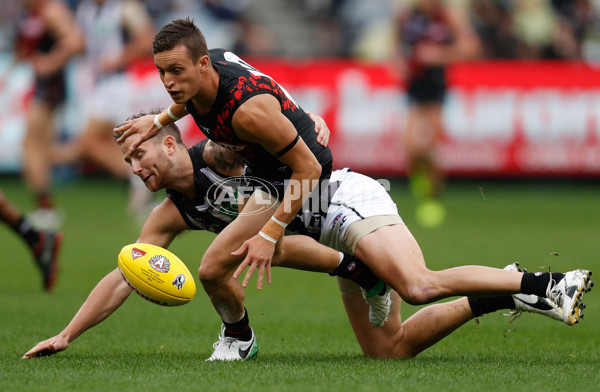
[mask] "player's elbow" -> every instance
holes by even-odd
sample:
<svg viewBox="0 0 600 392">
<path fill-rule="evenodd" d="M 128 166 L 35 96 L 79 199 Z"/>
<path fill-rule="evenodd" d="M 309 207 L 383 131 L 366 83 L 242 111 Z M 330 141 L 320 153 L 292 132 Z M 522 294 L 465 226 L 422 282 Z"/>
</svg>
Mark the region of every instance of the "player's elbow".
<svg viewBox="0 0 600 392">
<path fill-rule="evenodd" d="M 320 178 L 322 171 L 322 167 L 319 162 L 315 159 L 310 161 L 307 163 L 306 170 L 306 178 L 315 179 L 316 179 Z"/>
</svg>

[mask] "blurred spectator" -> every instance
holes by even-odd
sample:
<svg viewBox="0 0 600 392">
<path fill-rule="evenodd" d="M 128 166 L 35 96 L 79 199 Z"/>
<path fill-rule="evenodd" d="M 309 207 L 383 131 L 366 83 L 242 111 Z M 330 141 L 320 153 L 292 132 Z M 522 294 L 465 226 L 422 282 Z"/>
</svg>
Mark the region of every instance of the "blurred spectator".
<svg viewBox="0 0 600 392">
<path fill-rule="evenodd" d="M 583 44 L 590 30 L 592 30 L 595 23 L 598 23 L 597 16 L 590 1 L 588 0 L 552 0 L 552 4 L 556 13 L 557 24 L 553 38 L 553 51 L 558 58 L 566 58 L 581 59 L 584 57 L 583 48 Z"/>
<path fill-rule="evenodd" d="M 64 102 L 66 95 L 64 68 L 67 63 L 83 46 L 81 32 L 75 22 L 73 14 L 66 4 L 59 0 L 24 0 L 21 15 L 17 18 L 15 54 L 16 61 L 29 61 L 35 73 L 35 89 L 34 96 L 28 108 L 26 133 L 24 139 L 24 174 L 26 182 L 35 195 L 37 210 L 30 215 L 30 219 L 38 228 L 57 230 L 62 222 L 61 214 L 56 210 L 51 196 L 52 176 L 52 159 L 49 148 L 54 142 L 53 116 L 57 108 Z"/>
<path fill-rule="evenodd" d="M 482 40 L 483 58 L 516 59 L 520 58 L 533 59 L 549 58 L 572 59 L 584 58 L 584 49 L 586 42 L 592 49 L 600 45 L 600 27 L 597 15 L 600 2 L 587 0 L 446 0 L 449 6 L 455 5 L 464 7 L 477 33 Z M 419 0 L 378 0 L 367 2 L 356 0 L 304 0 L 302 4 L 307 13 L 318 16 L 320 35 L 321 39 L 315 43 L 315 54 L 323 54 L 332 56 L 357 57 L 378 60 L 385 58 L 385 49 L 390 37 L 390 27 L 393 23 L 393 8 L 410 7 Z"/>
<path fill-rule="evenodd" d="M 471 17 L 476 31 L 479 36 L 482 43 L 482 57 L 491 59 L 498 58 L 506 59 L 518 57 L 520 41 L 514 32 L 512 13 L 511 2 L 506 0 L 473 0 L 471 6 Z"/>
<path fill-rule="evenodd" d="M 199 27 L 201 25 L 207 41 L 211 47 L 216 47 L 231 48 L 236 40 L 236 22 L 237 14 L 242 12 L 247 1 L 243 0 L 231 0 L 226 2 L 234 5 L 218 4 L 224 2 L 206 0 L 200 1 L 176 0 L 145 0 L 151 5 L 150 9 L 152 12 L 151 16 L 153 20 L 155 29 L 159 29 L 173 20 L 188 17 L 195 20 L 195 22 Z"/>
<path fill-rule="evenodd" d="M 515 34 L 521 43 L 519 57 L 529 59 L 534 59 L 543 57 L 544 53 L 548 51 L 552 44 L 553 35 L 556 27 L 556 21 L 551 6 L 547 0 L 521 0 L 514 3 L 514 7 L 512 12 L 513 16 Z"/>
<path fill-rule="evenodd" d="M 276 45 L 274 36 L 269 29 L 261 25 L 246 17 L 241 17 L 237 22 L 237 38 L 232 47 L 232 51 L 237 55 L 242 56 L 269 56 L 274 54 Z"/>
</svg>

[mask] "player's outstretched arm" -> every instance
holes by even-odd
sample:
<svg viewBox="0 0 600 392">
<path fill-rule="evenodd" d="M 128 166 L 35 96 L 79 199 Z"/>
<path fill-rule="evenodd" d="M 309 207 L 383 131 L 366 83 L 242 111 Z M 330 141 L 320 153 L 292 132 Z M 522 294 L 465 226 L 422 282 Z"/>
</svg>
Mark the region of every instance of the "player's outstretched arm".
<svg viewBox="0 0 600 392">
<path fill-rule="evenodd" d="M 117 140 L 119 144 L 129 136 L 137 132 L 140 136 L 139 140 L 133 142 L 130 147 L 131 151 L 135 150 L 143 142 L 150 139 L 158 134 L 159 130 L 166 126 L 171 124 L 180 119 L 188 114 L 184 104 L 178 104 L 174 103 L 169 106 L 170 107 L 157 115 L 147 115 L 131 120 L 125 121 L 122 126 L 112 129 L 114 133 L 122 133 Z"/>
<path fill-rule="evenodd" d="M 66 349 L 70 343 L 84 332 L 102 321 L 115 311 L 127 298 L 132 291 L 122 277 L 117 267 L 103 278 L 92 291 L 77 313 L 64 330 L 57 335 L 53 337 L 38 343 L 34 347 L 24 354 L 22 358 L 27 358 L 52 355 Z"/>
<path fill-rule="evenodd" d="M 79 310 L 65 329 L 57 335 L 46 340 L 40 342 L 21 357 L 27 358 L 52 355 L 66 349 L 70 343 L 86 331 L 101 322 L 119 308 L 128 297 L 132 290 L 124 280 L 118 268 L 115 268 L 98 283 Z M 188 228 L 171 200 L 167 199 L 162 203 L 153 209 L 145 223 L 137 242 L 149 243 L 167 248 L 178 233 Z"/>
</svg>

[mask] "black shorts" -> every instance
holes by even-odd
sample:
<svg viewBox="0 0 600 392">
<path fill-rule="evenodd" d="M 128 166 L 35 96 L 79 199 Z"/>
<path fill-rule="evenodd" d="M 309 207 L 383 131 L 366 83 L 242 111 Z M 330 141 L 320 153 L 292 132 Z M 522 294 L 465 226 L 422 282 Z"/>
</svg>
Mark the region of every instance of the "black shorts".
<svg viewBox="0 0 600 392">
<path fill-rule="evenodd" d="M 36 78 L 35 85 L 34 97 L 48 105 L 49 107 L 53 108 L 64 102 L 66 97 L 66 84 L 64 72 L 60 71 L 47 77 L 41 78 Z"/>
<path fill-rule="evenodd" d="M 407 91 L 410 102 L 419 104 L 426 103 L 442 103 L 445 97 L 447 87 L 444 67 L 431 67 L 424 69 L 412 79 L 409 82 Z"/>
</svg>

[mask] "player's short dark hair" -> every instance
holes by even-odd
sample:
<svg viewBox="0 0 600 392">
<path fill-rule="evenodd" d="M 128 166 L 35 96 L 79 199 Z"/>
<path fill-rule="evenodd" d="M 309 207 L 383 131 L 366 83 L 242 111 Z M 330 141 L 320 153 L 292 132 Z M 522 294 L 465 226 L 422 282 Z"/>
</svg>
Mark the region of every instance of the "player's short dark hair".
<svg viewBox="0 0 600 392">
<path fill-rule="evenodd" d="M 182 43 L 187 49 L 190 57 L 194 62 L 204 55 L 208 55 L 208 47 L 204 36 L 198 27 L 194 24 L 193 19 L 188 18 L 175 20 L 164 26 L 155 36 L 153 42 L 153 53 L 156 54 L 165 51 L 171 50 Z"/>
<path fill-rule="evenodd" d="M 165 136 L 170 135 L 174 138 L 177 144 L 184 145 L 182 138 L 181 133 L 178 127 L 175 123 L 173 123 L 163 127 L 159 132 L 153 139 L 161 139 Z M 142 111 L 136 114 L 129 116 L 126 121 L 132 120 L 148 115 L 158 115 L 165 109 L 156 107 L 147 112 Z M 112 133 L 115 140 L 116 140 L 122 136 L 123 132 Z"/>
</svg>

